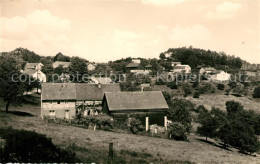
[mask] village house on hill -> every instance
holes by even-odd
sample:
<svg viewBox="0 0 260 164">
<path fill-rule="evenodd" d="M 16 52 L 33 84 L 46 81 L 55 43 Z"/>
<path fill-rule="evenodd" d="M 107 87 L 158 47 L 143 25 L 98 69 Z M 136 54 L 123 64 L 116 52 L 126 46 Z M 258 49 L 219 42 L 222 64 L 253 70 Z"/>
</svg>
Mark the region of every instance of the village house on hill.
<svg viewBox="0 0 260 164">
<path fill-rule="evenodd" d="M 96 115 L 101 112 L 102 107 L 101 107 L 103 96 L 105 92 L 119 92 L 120 88 L 119 84 L 97 84 L 75 83 L 43 83 L 42 87 L 41 104 L 41 116 L 44 117 L 46 116 L 56 118 L 67 119 L 71 119 L 81 112 L 85 116 L 92 115 Z"/>
<path fill-rule="evenodd" d="M 211 80 L 217 81 L 221 81 L 221 82 L 225 81 L 229 81 L 231 78 L 231 74 L 228 73 L 221 70 L 220 70 L 215 73 L 211 75 L 210 76 Z"/>
<path fill-rule="evenodd" d="M 207 73 L 205 74 L 217 73 L 217 70 L 215 68 L 211 67 L 202 67 L 199 71 L 200 75 L 201 74 Z"/>
<path fill-rule="evenodd" d="M 87 69 L 90 71 L 94 71 L 96 68 L 97 64 L 93 63 L 88 63 L 87 65 Z"/>
<path fill-rule="evenodd" d="M 34 78 L 35 79 L 39 80 L 39 82 L 46 82 L 46 75 L 40 70 L 27 69 L 27 70 L 22 71 L 22 74 L 26 74 Z"/>
<path fill-rule="evenodd" d="M 175 73 L 191 73 L 191 67 L 188 65 L 182 65 L 181 62 L 171 62 L 171 65 L 173 68 L 172 72 Z"/>
<path fill-rule="evenodd" d="M 160 126 L 164 126 L 168 124 L 167 123 L 166 110 L 169 108 L 163 95 L 162 92 L 158 91 L 148 91 L 146 92 L 109 92 L 111 93 L 106 92 L 103 99 L 103 111 L 108 114 L 112 116 L 117 120 L 125 121 L 125 119 L 127 119 L 131 117 L 136 118 L 137 118 L 141 121 L 144 126 L 145 124 L 148 129 L 149 125 L 156 124 Z"/>
<path fill-rule="evenodd" d="M 141 60 L 139 59 L 132 59 L 132 63 L 131 61 L 126 67 L 126 71 L 132 73 L 140 73 L 145 74 L 150 73 L 152 69 L 152 65 L 149 64 L 144 67 L 141 64 Z"/>
<path fill-rule="evenodd" d="M 45 66 L 41 63 L 26 63 L 24 70 L 42 70 L 42 67 Z"/>
<path fill-rule="evenodd" d="M 191 67 L 188 65 L 177 65 L 173 67 L 173 72 L 176 73 L 191 73 Z"/>
<path fill-rule="evenodd" d="M 56 60 L 53 64 L 53 67 L 54 69 L 60 66 L 62 66 L 64 68 L 68 68 L 70 66 L 71 62 L 57 61 Z"/>
</svg>

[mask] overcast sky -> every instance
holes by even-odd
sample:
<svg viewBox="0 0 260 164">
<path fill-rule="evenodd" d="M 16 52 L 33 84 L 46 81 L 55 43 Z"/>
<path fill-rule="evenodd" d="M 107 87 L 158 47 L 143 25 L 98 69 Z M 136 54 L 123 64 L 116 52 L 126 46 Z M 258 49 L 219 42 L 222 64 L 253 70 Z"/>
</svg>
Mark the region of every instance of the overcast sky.
<svg viewBox="0 0 260 164">
<path fill-rule="evenodd" d="M 18 47 L 26 48 L 35 52 L 41 55 L 54 55 L 60 52 L 66 55 L 83 57 L 91 61 L 102 62 L 128 57 L 158 58 L 160 53 L 165 51 L 169 48 L 188 47 L 200 48 L 226 52 L 229 55 L 234 55 L 253 63 L 260 63 L 260 0 L 160 0 L 133 0 L 135 1 L 104 0 L 100 1 L 88 0 L 0 0 L 1 9 L 0 16 L 0 25 L 1 29 L 0 38 L 0 51 L 10 51 Z"/>
</svg>

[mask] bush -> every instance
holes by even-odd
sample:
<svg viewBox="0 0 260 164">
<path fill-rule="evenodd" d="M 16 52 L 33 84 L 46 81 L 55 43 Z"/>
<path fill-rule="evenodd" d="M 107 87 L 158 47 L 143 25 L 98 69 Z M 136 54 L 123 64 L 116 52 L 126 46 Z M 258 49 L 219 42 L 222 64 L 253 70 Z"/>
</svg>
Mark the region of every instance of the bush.
<svg viewBox="0 0 260 164">
<path fill-rule="evenodd" d="M 219 90 L 224 90 L 225 86 L 224 84 L 218 84 L 217 87 Z"/>
<path fill-rule="evenodd" d="M 53 144 L 50 138 L 46 138 L 46 136 L 44 135 L 33 132 L 21 130 L 17 130 L 10 128 L 6 129 L 4 128 L 0 128 L 0 137 L 5 140 L 4 147 L 2 151 L 2 153 L 0 157 L 1 162 L 45 162 L 43 163 L 50 162 L 76 162 L 76 158 L 74 154 L 69 151 L 63 150 L 59 148 Z"/>
<path fill-rule="evenodd" d="M 144 128 L 140 120 L 139 120 L 135 118 L 128 118 L 130 119 L 126 121 L 128 121 L 128 125 L 130 130 L 133 134 L 137 134 L 139 132 L 144 130 Z"/>
<path fill-rule="evenodd" d="M 189 101 L 180 99 L 174 99 L 173 101 L 172 99 L 170 106 L 169 104 L 169 109 L 167 111 L 167 115 L 168 119 L 174 122 L 178 122 L 182 124 L 187 129 L 185 130 L 189 133 L 191 129 L 191 125 L 192 117 L 191 112 L 194 111 L 195 111 L 194 106 L 194 104 Z"/>
<path fill-rule="evenodd" d="M 199 98 L 200 94 L 198 91 L 195 91 L 193 97 L 194 98 Z"/>
<path fill-rule="evenodd" d="M 170 124 L 168 128 L 168 138 L 172 138 L 176 140 L 187 140 L 187 134 L 186 129 L 183 124 L 176 122 L 174 122 Z"/>
<path fill-rule="evenodd" d="M 256 87 L 254 90 L 253 97 L 254 98 L 260 98 L 260 87 Z"/>
</svg>

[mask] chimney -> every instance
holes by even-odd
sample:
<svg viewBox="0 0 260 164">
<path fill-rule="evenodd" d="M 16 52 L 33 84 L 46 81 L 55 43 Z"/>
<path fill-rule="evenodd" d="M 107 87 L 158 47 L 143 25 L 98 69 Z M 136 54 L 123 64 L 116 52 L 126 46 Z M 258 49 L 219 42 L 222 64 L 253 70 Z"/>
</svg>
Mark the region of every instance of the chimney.
<svg viewBox="0 0 260 164">
<path fill-rule="evenodd" d="M 98 88 L 101 88 L 101 83 L 98 83 Z"/>
</svg>

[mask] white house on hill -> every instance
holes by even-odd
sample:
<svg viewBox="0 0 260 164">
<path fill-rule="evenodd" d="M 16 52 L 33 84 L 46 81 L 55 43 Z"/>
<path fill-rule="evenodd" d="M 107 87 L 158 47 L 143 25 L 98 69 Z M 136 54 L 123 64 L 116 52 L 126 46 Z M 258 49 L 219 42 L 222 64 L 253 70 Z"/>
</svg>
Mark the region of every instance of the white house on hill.
<svg viewBox="0 0 260 164">
<path fill-rule="evenodd" d="M 71 62 L 55 61 L 53 64 L 53 68 L 58 68 L 56 67 L 62 66 L 64 68 L 68 68 L 70 66 Z"/>
<path fill-rule="evenodd" d="M 188 65 L 176 65 L 175 67 L 174 65 L 173 72 L 176 73 L 191 73 L 191 67 Z"/>
<path fill-rule="evenodd" d="M 41 70 L 44 65 L 41 63 L 26 63 L 25 68 L 25 70 Z"/>
<path fill-rule="evenodd" d="M 31 69 L 23 71 L 21 72 L 24 74 L 26 74 L 34 78 L 35 79 L 37 79 L 41 82 L 46 82 L 46 76 L 42 71 L 38 70 L 29 70 Z"/>
<path fill-rule="evenodd" d="M 211 79 L 215 81 L 229 81 L 231 77 L 232 76 L 228 73 L 221 70 L 222 71 L 217 71 L 217 73 L 210 76 Z"/>
</svg>

